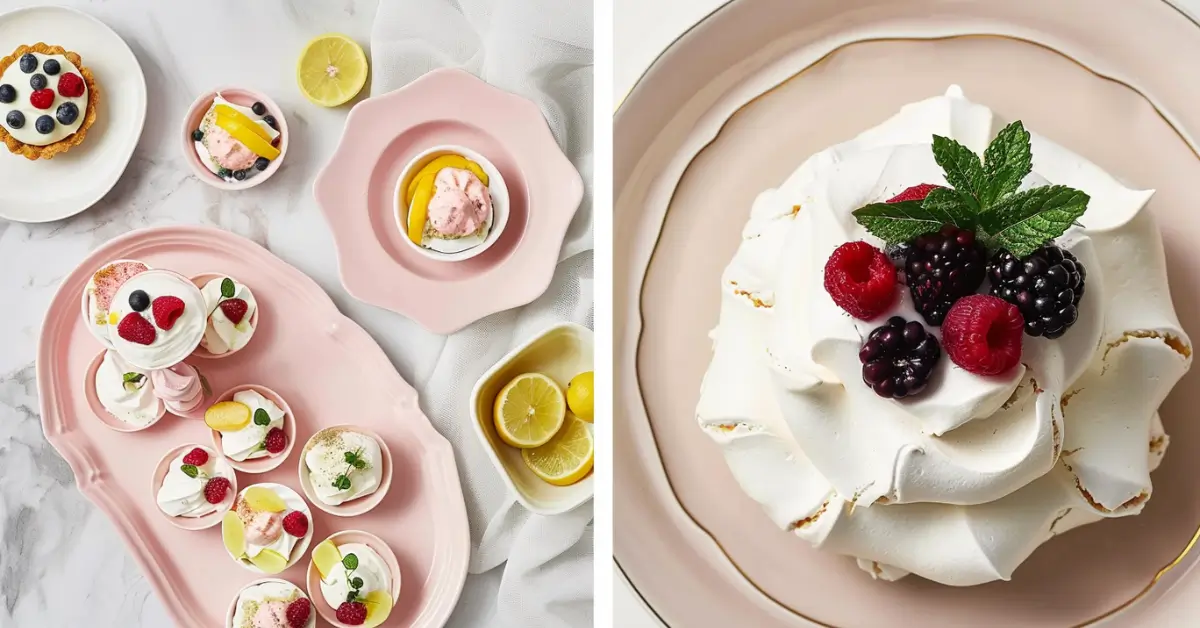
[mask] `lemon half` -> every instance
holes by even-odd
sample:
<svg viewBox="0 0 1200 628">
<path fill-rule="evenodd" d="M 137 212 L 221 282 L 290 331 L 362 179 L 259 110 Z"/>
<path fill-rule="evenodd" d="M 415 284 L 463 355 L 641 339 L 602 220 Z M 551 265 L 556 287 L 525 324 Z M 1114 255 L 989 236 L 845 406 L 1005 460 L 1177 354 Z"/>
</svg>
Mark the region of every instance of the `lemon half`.
<svg viewBox="0 0 1200 628">
<path fill-rule="evenodd" d="M 594 461 L 594 440 L 587 423 L 573 416 L 568 418 L 566 424 L 544 445 L 530 449 L 524 449 L 520 452 L 525 463 L 539 478 L 553 485 L 564 486 L 573 484 L 581 480 L 592 470 Z"/>
<path fill-rule="evenodd" d="M 310 41 L 303 50 L 297 64 L 297 80 L 302 93 L 314 104 L 327 107 L 336 107 L 349 101 L 364 87 L 368 73 L 368 63 L 364 51 L 355 41 L 344 35 L 333 33 L 319 36 Z"/>
<path fill-rule="evenodd" d="M 545 444 L 560 430 L 564 423 L 566 408 L 565 396 L 557 383 L 548 376 L 538 373 L 525 373 L 516 377 L 505 386 L 497 396 L 494 407 L 494 421 L 498 434 L 505 443 L 522 449 L 536 447 Z"/>
</svg>

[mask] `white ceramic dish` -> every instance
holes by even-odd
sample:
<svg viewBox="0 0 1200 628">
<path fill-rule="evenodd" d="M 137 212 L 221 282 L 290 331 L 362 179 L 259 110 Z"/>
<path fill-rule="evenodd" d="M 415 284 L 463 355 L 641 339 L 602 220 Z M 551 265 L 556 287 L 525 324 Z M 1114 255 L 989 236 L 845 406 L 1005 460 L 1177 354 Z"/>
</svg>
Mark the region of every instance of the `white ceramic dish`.
<svg viewBox="0 0 1200 628">
<path fill-rule="evenodd" d="M 504 443 L 496 432 L 493 419 L 493 403 L 501 388 L 517 375 L 529 372 L 541 372 L 552 378 L 565 389 L 571 378 L 582 372 L 593 370 L 593 332 L 588 328 L 572 323 L 561 323 L 549 328 L 510 352 L 478 380 L 472 392 L 471 407 L 472 424 L 493 464 L 524 507 L 537 514 L 552 515 L 567 512 L 586 502 L 594 493 L 594 473 L 570 486 L 554 486 L 538 478 L 524 463 L 520 450 Z"/>
<path fill-rule="evenodd" d="M 466 260 L 481 254 L 489 248 L 499 239 L 507 224 L 509 215 L 509 198 L 507 186 L 498 169 L 485 157 L 479 153 L 463 146 L 453 145 L 438 145 L 421 152 L 404 167 L 393 194 L 394 210 L 393 215 L 397 227 L 401 233 L 403 242 L 410 248 L 430 259 L 449 262 Z M 423 167 L 434 159 L 446 155 L 460 155 L 478 164 L 488 176 L 489 181 L 487 186 L 492 198 L 492 216 L 491 225 L 487 235 L 481 244 L 456 253 L 444 253 L 432 250 L 416 244 L 407 235 L 408 207 L 401 203 L 402 193 L 408 186 L 414 175 Z"/>
<path fill-rule="evenodd" d="M 129 162 L 141 135 L 147 111 L 147 90 L 144 75 L 136 57 L 126 43 L 109 27 L 87 14 L 65 7 L 28 7 L 0 15 L 0 56 L 9 54 L 20 45 L 42 41 L 78 53 L 86 66 L 95 73 L 100 93 L 97 118 L 83 143 L 54 158 L 31 161 L 0 148 L 0 218 L 31 223 L 55 221 L 77 214 L 99 201 L 117 182 Z M 71 185 L 61 185 L 61 181 L 70 181 Z"/>
</svg>

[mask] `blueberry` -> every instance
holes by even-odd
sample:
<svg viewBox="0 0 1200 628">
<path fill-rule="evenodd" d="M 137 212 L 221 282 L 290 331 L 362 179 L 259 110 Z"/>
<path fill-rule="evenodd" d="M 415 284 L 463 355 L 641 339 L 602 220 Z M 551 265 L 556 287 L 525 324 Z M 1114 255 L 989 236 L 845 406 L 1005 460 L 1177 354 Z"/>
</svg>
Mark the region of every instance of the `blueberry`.
<svg viewBox="0 0 1200 628">
<path fill-rule="evenodd" d="M 255 102 L 251 107 L 252 111 L 257 115 L 261 116 L 266 113 L 266 108 L 264 104 L 260 102 Z"/>
<path fill-rule="evenodd" d="M 50 115 L 41 115 L 35 122 L 35 127 L 38 132 L 43 135 L 50 134 L 55 129 L 55 121 Z"/>
<path fill-rule="evenodd" d="M 15 129 L 19 129 L 23 127 L 25 122 L 25 116 L 19 111 L 14 110 L 8 113 L 6 117 L 6 121 L 9 127 Z"/>
<path fill-rule="evenodd" d="M 257 170 L 262 171 L 266 169 L 270 164 L 270 160 L 264 157 L 259 157 L 255 162 L 254 166 Z"/>
<path fill-rule="evenodd" d="M 14 87 L 9 84 L 0 85 L 0 103 L 11 103 L 15 101 L 17 95 Z"/>
<path fill-rule="evenodd" d="M 238 181 L 242 181 L 246 179 L 247 175 L 247 170 L 238 170 L 233 172 L 233 178 Z"/>
<path fill-rule="evenodd" d="M 46 88 L 48 82 L 45 75 L 39 74 L 34 74 L 30 80 L 30 86 L 35 90 L 40 90 Z"/>
<path fill-rule="evenodd" d="M 130 294 L 128 302 L 130 307 L 135 311 L 140 312 L 146 310 L 150 305 L 150 297 L 144 290 L 135 290 Z"/>
<path fill-rule="evenodd" d="M 19 59 L 19 66 L 22 72 L 27 73 L 31 73 L 35 71 L 38 65 L 37 57 L 30 53 L 26 53 Z"/>
<path fill-rule="evenodd" d="M 204 132 L 200 129 L 196 129 L 192 131 L 191 137 L 194 141 L 198 142 L 202 140 L 204 136 Z"/>
<path fill-rule="evenodd" d="M 263 117 L 263 121 L 269 126 L 273 129 L 278 129 L 277 122 L 275 118 L 271 115 L 267 115 Z"/>
<path fill-rule="evenodd" d="M 57 75 L 61 69 L 59 62 L 54 59 L 47 59 L 43 64 L 43 71 L 48 75 Z"/>
<path fill-rule="evenodd" d="M 71 102 L 64 102 L 56 109 L 56 117 L 59 123 L 66 125 L 71 125 L 77 120 L 79 113 L 78 106 Z"/>
</svg>

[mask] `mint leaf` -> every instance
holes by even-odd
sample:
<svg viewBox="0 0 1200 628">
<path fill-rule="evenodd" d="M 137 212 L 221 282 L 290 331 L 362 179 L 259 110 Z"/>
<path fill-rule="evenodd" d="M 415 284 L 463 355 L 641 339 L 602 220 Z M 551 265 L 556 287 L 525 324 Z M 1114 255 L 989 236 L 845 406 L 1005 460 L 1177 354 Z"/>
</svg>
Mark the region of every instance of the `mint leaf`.
<svg viewBox="0 0 1200 628">
<path fill-rule="evenodd" d="M 1065 186 L 1056 185 L 1035 188 L 1005 197 L 989 210 L 979 216 L 980 225 L 986 234 L 988 246 L 992 249 L 1003 247 L 1019 258 L 1028 255 L 1046 242 L 1062 235 L 1086 210 L 1090 198 L 1085 192 Z"/>
<path fill-rule="evenodd" d="M 235 285 L 231 278 L 224 278 L 220 285 L 221 296 L 227 298 L 232 298 L 235 293 Z"/>
<path fill-rule="evenodd" d="M 968 148 L 955 140 L 941 136 L 933 135 L 933 155 L 938 165 L 942 167 L 948 183 L 958 191 L 974 214 L 980 211 L 980 196 L 987 183 L 983 167 L 978 156 Z"/>
<path fill-rule="evenodd" d="M 356 555 L 351 553 L 343 557 L 342 563 L 345 568 L 352 571 L 358 567 L 359 563 L 358 559 Z"/>
<path fill-rule="evenodd" d="M 1010 124 L 1000 131 L 985 151 L 983 168 L 987 183 L 979 199 L 982 207 L 988 208 L 1007 195 L 1016 192 L 1024 178 L 1031 172 L 1032 166 L 1030 135 L 1024 128 L 1021 120 Z"/>
<path fill-rule="evenodd" d="M 923 234 L 939 230 L 944 224 L 942 215 L 933 213 L 925 209 L 921 201 L 904 201 L 893 203 L 871 203 L 852 212 L 856 219 L 868 232 L 890 244 L 905 242 Z"/>
<path fill-rule="evenodd" d="M 197 466 L 189 464 L 181 465 L 181 471 L 186 475 L 191 478 L 195 478 L 199 475 L 199 471 Z"/>
<path fill-rule="evenodd" d="M 940 187 L 932 190 L 921 204 L 921 209 L 941 222 L 938 228 L 942 225 L 952 224 L 961 229 L 975 229 L 977 224 L 977 213 L 972 209 L 971 200 L 956 190 Z"/>
<path fill-rule="evenodd" d="M 356 577 L 351 580 L 351 586 L 356 589 L 360 589 L 363 587 L 364 583 L 362 579 L 358 577 Z"/>
<path fill-rule="evenodd" d="M 135 372 L 128 372 L 123 374 L 123 383 L 136 383 L 140 381 L 144 376 L 143 374 Z"/>
<path fill-rule="evenodd" d="M 253 422 L 257 425 L 262 426 L 266 426 L 270 424 L 271 420 L 268 413 L 262 407 L 255 410 L 253 417 Z"/>
</svg>

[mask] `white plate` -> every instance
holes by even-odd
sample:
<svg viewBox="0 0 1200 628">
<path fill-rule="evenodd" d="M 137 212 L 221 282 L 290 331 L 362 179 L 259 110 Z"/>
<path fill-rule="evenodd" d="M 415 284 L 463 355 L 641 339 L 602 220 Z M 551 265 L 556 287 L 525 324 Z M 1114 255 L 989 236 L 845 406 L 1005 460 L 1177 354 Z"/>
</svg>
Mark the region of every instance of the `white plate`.
<svg viewBox="0 0 1200 628">
<path fill-rule="evenodd" d="M 99 20 L 76 10 L 63 7 L 29 7 L 0 15 L 0 56 L 8 55 L 20 45 L 31 45 L 40 41 L 78 53 L 86 66 L 94 73 L 100 94 L 97 118 L 83 143 L 50 160 L 31 161 L 0 148 L 0 218 L 23 222 L 47 222 L 62 219 L 83 211 L 98 201 L 114 186 L 126 167 L 140 138 L 146 116 L 147 90 L 143 72 L 131 49 L 117 34 Z"/>
</svg>

